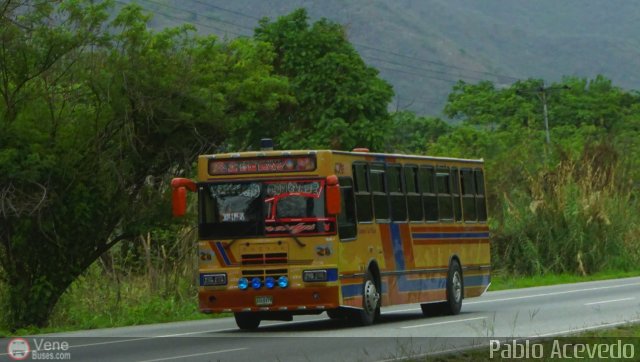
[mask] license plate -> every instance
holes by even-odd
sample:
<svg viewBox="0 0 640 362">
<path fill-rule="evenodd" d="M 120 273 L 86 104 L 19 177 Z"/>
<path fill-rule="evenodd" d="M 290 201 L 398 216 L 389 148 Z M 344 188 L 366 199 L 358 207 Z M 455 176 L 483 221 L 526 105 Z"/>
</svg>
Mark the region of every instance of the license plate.
<svg viewBox="0 0 640 362">
<path fill-rule="evenodd" d="M 273 304 L 273 297 L 271 296 L 256 296 L 255 298 L 255 302 L 257 306 L 268 306 Z"/>
</svg>

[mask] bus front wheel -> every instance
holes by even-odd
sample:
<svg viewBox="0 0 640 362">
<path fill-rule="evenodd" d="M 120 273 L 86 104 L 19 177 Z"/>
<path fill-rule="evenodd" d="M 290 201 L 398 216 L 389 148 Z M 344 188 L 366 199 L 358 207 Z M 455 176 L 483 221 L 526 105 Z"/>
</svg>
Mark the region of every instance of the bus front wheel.
<svg viewBox="0 0 640 362">
<path fill-rule="evenodd" d="M 259 324 L 260 324 L 261 320 L 255 313 L 245 312 L 235 312 L 234 315 L 236 323 L 239 328 L 243 330 L 250 330 L 258 328 Z"/>
<path fill-rule="evenodd" d="M 363 285 L 363 292 L 362 296 L 363 300 L 362 305 L 362 310 L 358 310 L 358 322 L 362 325 L 371 325 L 379 314 L 380 312 L 380 295 L 374 279 L 371 273 L 367 271 Z"/>
</svg>

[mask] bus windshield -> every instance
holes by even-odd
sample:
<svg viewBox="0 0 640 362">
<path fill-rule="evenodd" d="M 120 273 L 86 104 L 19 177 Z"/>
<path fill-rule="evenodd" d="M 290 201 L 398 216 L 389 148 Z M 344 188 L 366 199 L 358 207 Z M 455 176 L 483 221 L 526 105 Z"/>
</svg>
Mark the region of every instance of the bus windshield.
<svg viewBox="0 0 640 362">
<path fill-rule="evenodd" d="M 208 183 L 199 185 L 200 203 L 200 238 L 230 238 L 265 236 L 310 235 L 335 233 L 335 218 L 328 218 L 325 214 L 324 189 L 324 180 L 282 181 Z"/>
</svg>

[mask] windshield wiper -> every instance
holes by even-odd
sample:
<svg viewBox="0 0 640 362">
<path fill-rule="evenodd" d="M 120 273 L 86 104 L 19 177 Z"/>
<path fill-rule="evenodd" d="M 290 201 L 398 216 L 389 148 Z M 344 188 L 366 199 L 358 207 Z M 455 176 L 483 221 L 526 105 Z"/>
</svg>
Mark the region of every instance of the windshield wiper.
<svg viewBox="0 0 640 362">
<path fill-rule="evenodd" d="M 305 247 L 306 245 L 306 244 L 299 240 L 299 238 L 294 234 L 293 233 L 288 227 L 285 227 L 285 228 L 290 236 L 293 238 L 300 247 Z"/>
</svg>

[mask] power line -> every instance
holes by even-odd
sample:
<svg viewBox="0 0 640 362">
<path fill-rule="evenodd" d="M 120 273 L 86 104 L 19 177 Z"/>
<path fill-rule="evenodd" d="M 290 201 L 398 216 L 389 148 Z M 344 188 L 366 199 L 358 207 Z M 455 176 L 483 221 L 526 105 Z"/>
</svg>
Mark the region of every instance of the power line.
<svg viewBox="0 0 640 362">
<path fill-rule="evenodd" d="M 424 73 L 426 72 L 463 78 L 479 80 L 484 80 L 484 78 L 475 77 L 452 73 L 441 70 L 429 69 L 387 59 L 380 58 L 369 55 L 361 54 L 362 57 L 371 61 L 384 63 L 396 66 L 410 68 L 421 72 L 410 71 L 403 69 L 392 68 L 375 64 L 376 68 L 387 71 L 430 79 L 445 82 L 452 85 L 457 83 L 457 80 L 440 77 Z M 206 18 L 218 22 L 238 27 L 239 28 L 250 30 L 248 27 L 215 18 L 195 12 L 194 11 L 160 3 L 152 0 L 141 0 L 149 3 L 189 14 Z M 440 66 L 496 76 L 507 77 L 507 76 L 485 72 L 475 71 L 454 66 L 450 66 L 440 63 L 403 55 L 395 52 L 384 50 L 361 44 L 353 43 L 353 44 L 381 52 L 395 55 L 406 58 L 424 61 L 430 64 L 436 64 Z M 242 34 L 208 24 L 201 23 L 180 18 L 162 11 L 157 9 L 151 10 L 160 15 L 184 22 L 186 21 L 222 32 L 229 33 L 240 36 L 251 36 L 246 34 Z M 207 4 L 197 0 L 190 0 L 193 2 L 203 4 L 222 11 L 226 11 L 233 14 L 253 19 L 258 19 L 258 18 L 238 12 Z M 117 3 L 126 4 L 124 1 L 116 0 Z M 425 104 L 424 102 L 414 101 L 417 103 Z M 437 103 L 429 102 L 429 104 L 435 105 Z"/>
<path fill-rule="evenodd" d="M 395 62 L 390 60 L 374 57 L 367 55 L 362 55 L 363 58 L 384 62 L 389 64 L 401 66 L 417 70 L 429 72 L 439 74 L 456 76 L 460 79 L 465 78 L 475 80 L 487 80 L 484 78 L 465 76 L 448 72 L 419 67 L 407 64 Z"/>
<path fill-rule="evenodd" d="M 253 28 L 249 28 L 236 24 L 198 13 L 190 10 L 177 7 L 151 0 L 135 0 L 138 1 L 142 1 L 173 10 L 175 10 L 194 15 L 197 17 L 202 17 L 213 21 L 230 25 L 240 28 L 249 30 L 253 33 Z M 239 33 L 228 29 L 216 27 L 217 26 L 179 18 L 173 15 L 163 12 L 156 10 L 155 12 L 160 15 L 174 19 L 184 21 L 216 30 L 225 33 L 230 33 L 239 36 L 251 36 L 252 34 Z M 124 3 L 121 1 L 116 0 L 118 3 Z"/>
<path fill-rule="evenodd" d="M 520 80 L 518 78 L 502 74 L 471 69 L 452 65 L 441 62 L 411 56 L 387 50 L 374 47 L 361 43 L 351 42 L 353 45 L 364 48 L 397 56 L 422 62 L 435 65 L 442 67 L 454 69 L 501 78 L 510 79 L 514 81 Z M 260 20 L 260 18 L 238 11 L 233 10 L 214 5 L 198 0 L 189 0 L 192 2 L 200 4 L 236 15 L 255 20 Z M 472 76 L 464 76 L 464 78 L 479 80 L 485 80 L 485 78 L 480 78 Z M 442 74 L 448 74 L 441 71 L 433 70 L 426 70 L 432 72 L 439 72 Z M 409 67 L 414 67 L 410 65 L 403 65 Z M 389 62 L 387 59 L 383 61 Z M 149 1 L 151 0 L 144 0 Z"/>
<path fill-rule="evenodd" d="M 455 69 L 470 72 L 488 75 L 496 77 L 507 78 L 516 81 L 520 79 L 518 78 L 501 74 L 483 71 L 474 70 L 469 68 L 465 68 L 431 60 L 416 57 L 391 51 L 377 48 L 367 45 L 359 43 L 351 42 L 356 46 L 377 51 L 386 53 L 405 58 L 427 63 L 432 64 L 443 67 Z"/>
</svg>

